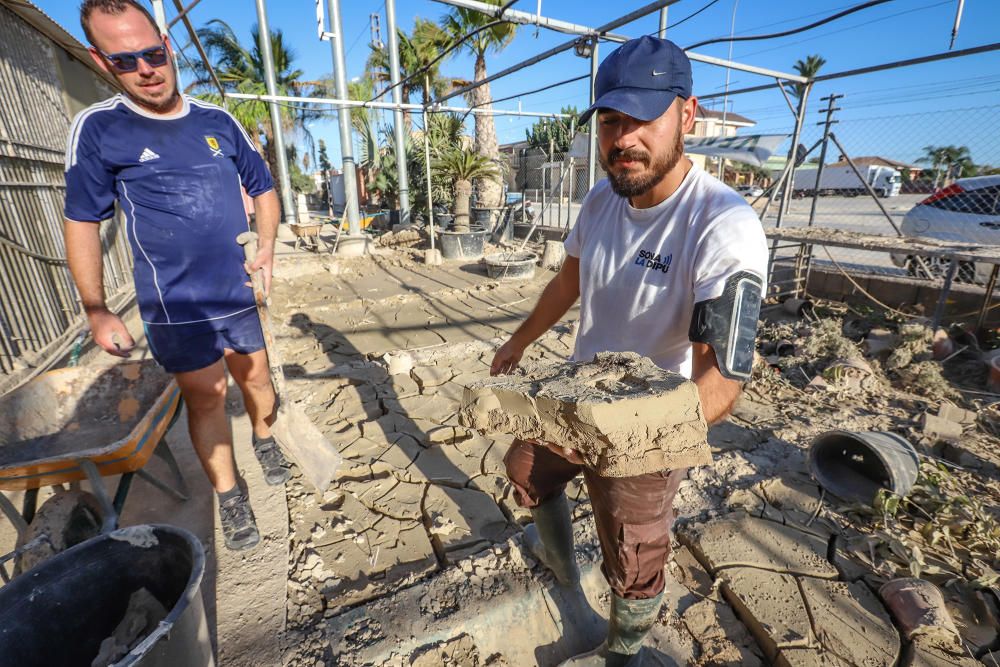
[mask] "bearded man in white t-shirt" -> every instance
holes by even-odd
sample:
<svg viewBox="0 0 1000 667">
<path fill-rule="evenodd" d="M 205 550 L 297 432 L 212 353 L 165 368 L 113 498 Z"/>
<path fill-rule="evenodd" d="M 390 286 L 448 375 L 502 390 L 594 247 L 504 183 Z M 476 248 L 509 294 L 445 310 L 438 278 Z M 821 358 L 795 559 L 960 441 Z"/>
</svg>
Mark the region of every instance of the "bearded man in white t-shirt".
<svg viewBox="0 0 1000 667">
<path fill-rule="evenodd" d="M 692 96 L 691 65 L 683 51 L 668 40 L 644 37 L 624 43 L 601 64 L 596 78 L 596 102 L 580 116 L 581 125 L 596 111 L 601 164 L 608 175 L 587 194 L 575 226 L 564 243 L 568 257 L 558 274 L 545 289 L 532 313 L 495 355 L 491 374 L 509 373 L 518 364 L 526 347 L 551 327 L 580 299 L 581 313 L 573 360 L 589 360 L 602 351 L 633 351 L 651 358 L 661 368 L 683 374 L 697 384 L 703 414 L 710 425 L 726 417 L 749 376 L 768 253 L 761 223 L 740 195 L 695 165 L 683 153 L 683 135 L 693 129 L 698 101 Z M 514 442 L 504 460 L 519 504 L 530 509 L 535 522 L 526 528 L 526 543 L 564 587 L 579 590 L 579 572 L 574 559 L 572 529 L 564 489 L 567 482 L 583 472 L 592 503 L 603 556 L 602 571 L 613 592 L 607 640 L 591 652 L 570 659 L 565 665 L 640 665 L 642 642 L 657 618 L 665 587 L 664 570 L 669 555 L 673 497 L 687 470 L 682 468 L 627 478 L 606 478 L 583 466 L 579 454 L 556 443 Z"/>
</svg>

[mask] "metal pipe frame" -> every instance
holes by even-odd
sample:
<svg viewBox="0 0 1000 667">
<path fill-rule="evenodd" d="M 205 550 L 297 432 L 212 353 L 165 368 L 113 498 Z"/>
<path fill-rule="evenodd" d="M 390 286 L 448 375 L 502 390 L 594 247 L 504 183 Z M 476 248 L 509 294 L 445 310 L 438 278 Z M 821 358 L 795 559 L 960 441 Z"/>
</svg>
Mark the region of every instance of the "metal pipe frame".
<svg viewBox="0 0 1000 667">
<path fill-rule="evenodd" d="M 513 73 L 563 52 L 573 49 L 578 39 L 575 38 L 567 42 L 505 69 L 480 81 L 474 83 L 451 92 L 437 99 L 434 103 L 440 103 L 457 96 L 462 95 L 476 88 Z M 640 18 L 674 4 L 680 0 L 657 0 L 628 14 L 597 28 L 591 30 L 589 34 L 603 35 L 608 32 Z"/>
<path fill-rule="evenodd" d="M 167 29 L 172 28 L 176 23 L 180 21 L 202 1 L 200 0 L 194 0 L 187 7 L 179 8 L 179 13 L 167 23 Z"/>
<path fill-rule="evenodd" d="M 345 215 L 348 221 L 348 229 L 350 237 L 358 237 L 361 233 L 358 193 L 349 112 L 342 108 L 338 113 L 338 119 L 341 143 L 342 169 L 345 191 Z M 347 74 L 344 51 L 344 42 L 339 0 L 328 0 L 328 7 L 330 18 L 330 29 L 333 34 L 330 39 L 337 95 L 342 99 L 347 99 Z M 269 90 L 269 94 L 274 94 Z"/>
<path fill-rule="evenodd" d="M 946 52 L 915 58 L 834 73 L 814 77 L 811 81 L 815 83 L 841 78 L 893 69 L 972 55 L 1000 50 L 1000 42 L 950 52 Z M 735 95 L 772 89 L 782 84 L 766 84 L 729 91 L 729 95 Z M 700 96 L 700 99 L 704 100 L 722 97 L 722 93 Z"/>
<path fill-rule="evenodd" d="M 393 111 L 394 126 L 393 130 L 395 146 L 398 187 L 399 222 L 404 225 L 409 223 L 410 213 L 409 185 L 407 167 L 405 156 L 405 143 L 402 110 L 397 106 Z M 400 75 L 399 64 L 399 48 L 396 24 L 395 0 L 385 0 L 390 62 L 390 81 L 392 88 L 392 101 L 397 104 L 401 103 Z M 433 205 L 429 197 L 428 206 Z M 425 125 L 425 135 L 429 128 Z"/>
<path fill-rule="evenodd" d="M 280 113 L 278 105 L 272 101 L 269 105 L 270 115 L 272 125 L 273 143 L 272 147 L 275 151 L 280 185 L 284 223 L 295 223 L 297 210 L 292 194 Z M 267 90 L 270 95 L 276 94 L 276 82 L 269 26 L 266 11 L 265 0 L 256 0 L 256 5 L 259 28 L 259 43 L 265 74 L 265 82 Z"/>
<path fill-rule="evenodd" d="M 337 98 L 319 98 L 273 95 L 263 95 L 227 92 L 226 97 L 235 99 L 313 104 L 332 105 L 344 108 L 361 107 L 422 111 L 426 110 L 423 105 L 411 103 L 369 102 Z M 571 117 L 566 114 L 547 112 L 528 112 L 512 110 L 489 110 L 474 108 L 431 105 L 426 111 L 433 112 L 466 112 L 474 114 L 493 115 L 505 115 L 525 117 L 556 118 L 566 118 Z"/>
<path fill-rule="evenodd" d="M 488 4 L 474 0 L 433 0 L 439 3 L 475 11 L 515 23 L 527 25 L 533 25 L 550 29 L 554 31 L 569 34 L 588 36 L 595 34 L 594 30 L 586 26 L 549 18 L 536 14 Z M 625 36 L 608 33 L 601 36 L 607 40 L 622 43 L 630 39 Z"/>
<path fill-rule="evenodd" d="M 209 74 L 214 84 L 218 89 L 224 100 L 225 90 L 218 78 L 196 31 L 187 16 L 187 12 L 191 10 L 201 0 L 197 0 L 186 8 L 184 8 L 180 0 L 173 0 L 175 8 L 179 11 L 178 16 L 168 25 L 168 29 L 178 20 L 182 20 L 190 38 Z"/>
</svg>

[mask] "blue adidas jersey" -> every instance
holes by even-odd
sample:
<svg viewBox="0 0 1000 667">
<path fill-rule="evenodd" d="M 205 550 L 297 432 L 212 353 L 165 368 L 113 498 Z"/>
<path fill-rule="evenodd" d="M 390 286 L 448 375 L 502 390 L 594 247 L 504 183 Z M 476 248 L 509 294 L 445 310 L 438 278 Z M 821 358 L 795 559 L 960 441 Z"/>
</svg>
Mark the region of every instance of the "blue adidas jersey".
<svg viewBox="0 0 1000 667">
<path fill-rule="evenodd" d="M 116 199 L 124 215 L 125 231 L 133 252 L 135 286 L 142 320 L 149 325 L 172 325 L 216 321 L 254 307 L 252 291 L 247 285 L 243 251 L 234 239 L 249 228 L 240 186 L 254 197 L 274 188 L 268 169 L 246 132 L 223 108 L 184 95 L 182 110 L 170 116 L 151 114 L 120 94 L 80 112 L 72 124 L 67 148 L 65 218 L 87 224 L 112 217 Z"/>
</svg>

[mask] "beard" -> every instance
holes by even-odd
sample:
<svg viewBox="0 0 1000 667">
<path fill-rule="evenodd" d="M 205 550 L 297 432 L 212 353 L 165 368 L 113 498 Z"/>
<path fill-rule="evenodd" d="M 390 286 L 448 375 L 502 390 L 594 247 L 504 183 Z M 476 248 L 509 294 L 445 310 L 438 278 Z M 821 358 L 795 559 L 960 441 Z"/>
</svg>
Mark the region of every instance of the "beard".
<svg viewBox="0 0 1000 667">
<path fill-rule="evenodd" d="M 176 103 L 179 92 L 175 81 L 172 86 L 167 77 L 159 76 L 158 80 L 143 81 L 140 83 L 168 83 L 168 87 L 158 93 L 151 93 L 141 86 L 139 82 L 130 82 L 130 86 L 122 82 L 129 94 L 136 103 L 155 112 L 161 112 L 169 109 Z"/>
<path fill-rule="evenodd" d="M 633 149 L 611 149 L 606 159 L 601 155 L 599 161 L 606 174 L 612 189 L 619 196 L 629 198 L 643 195 L 660 182 L 679 162 L 683 154 L 683 134 L 679 127 L 671 145 L 662 153 L 654 157 L 644 151 Z M 637 173 L 630 170 L 616 173 L 608 167 L 621 160 L 639 162 L 646 167 Z"/>
</svg>

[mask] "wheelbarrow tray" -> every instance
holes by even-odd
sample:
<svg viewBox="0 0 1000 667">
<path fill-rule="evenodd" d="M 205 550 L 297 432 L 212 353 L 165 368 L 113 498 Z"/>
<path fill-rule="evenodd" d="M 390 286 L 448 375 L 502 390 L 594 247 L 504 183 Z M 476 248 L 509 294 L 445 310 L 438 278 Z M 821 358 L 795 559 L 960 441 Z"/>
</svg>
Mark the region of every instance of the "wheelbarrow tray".
<svg viewBox="0 0 1000 667">
<path fill-rule="evenodd" d="M 180 404 L 180 392 L 172 376 L 150 359 L 107 365 L 93 365 L 60 369 L 43 374 L 0 398 L 0 490 L 26 490 L 85 479 L 86 475 L 79 465 L 80 460 L 92 460 L 103 477 L 137 471 L 145 465 L 169 426 Z"/>
</svg>

